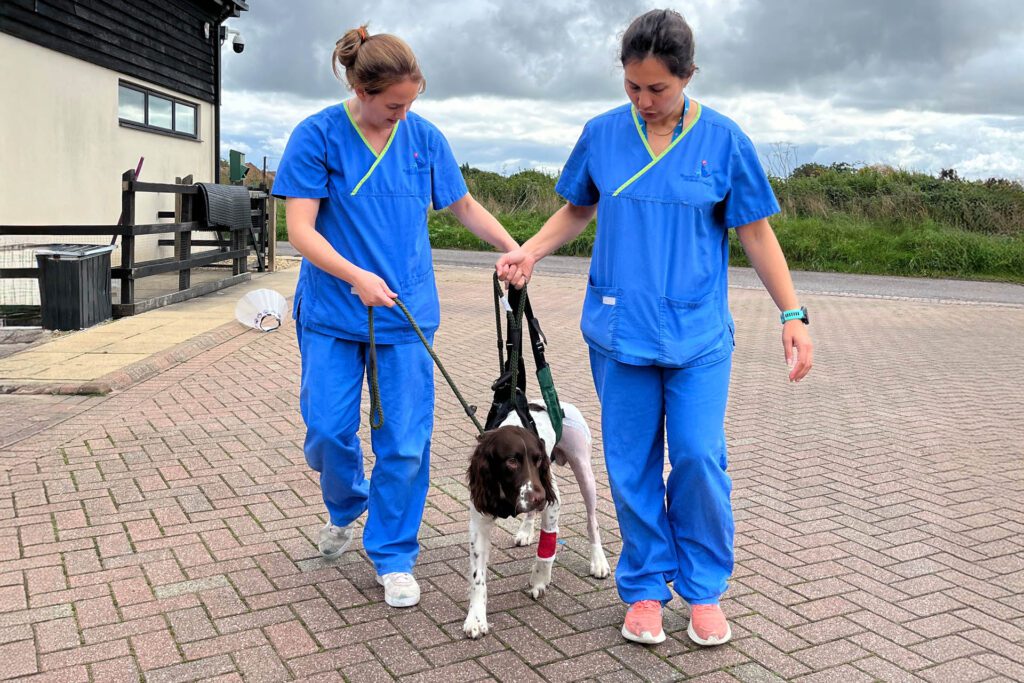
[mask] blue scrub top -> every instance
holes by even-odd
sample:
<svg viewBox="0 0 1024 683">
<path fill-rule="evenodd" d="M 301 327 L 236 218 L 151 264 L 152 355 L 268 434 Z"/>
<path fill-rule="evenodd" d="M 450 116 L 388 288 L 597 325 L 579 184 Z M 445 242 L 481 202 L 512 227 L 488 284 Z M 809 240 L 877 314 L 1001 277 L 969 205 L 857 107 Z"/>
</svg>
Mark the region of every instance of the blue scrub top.
<svg viewBox="0 0 1024 683">
<path fill-rule="evenodd" d="M 398 125 L 390 142 L 380 158 L 364 139 L 342 103 L 327 108 L 302 121 L 291 134 L 275 178 L 272 194 L 282 197 L 321 199 L 315 227 L 339 254 L 357 266 L 379 275 L 400 298 L 428 337 L 440 324 L 440 310 L 432 263 L 427 223 L 429 205 L 439 210 L 462 198 L 468 190 L 446 139 L 435 126 L 411 111 Z M 368 341 L 367 310 L 349 284 L 303 259 L 294 301 L 294 319 L 322 333 L 354 341 Z M 378 307 L 375 313 L 375 339 L 381 344 L 413 343 L 419 339 L 398 307 Z"/>
<path fill-rule="evenodd" d="M 706 107 L 700 107 L 698 120 L 655 162 L 631 105 L 624 105 L 588 121 L 558 180 L 555 190 L 573 205 L 589 206 L 599 202 L 596 235 L 581 324 L 584 338 L 592 349 L 625 364 L 685 367 L 714 362 L 732 353 L 734 324 L 727 305 L 728 230 L 777 213 L 780 209 L 751 141 L 734 122 Z"/>
</svg>

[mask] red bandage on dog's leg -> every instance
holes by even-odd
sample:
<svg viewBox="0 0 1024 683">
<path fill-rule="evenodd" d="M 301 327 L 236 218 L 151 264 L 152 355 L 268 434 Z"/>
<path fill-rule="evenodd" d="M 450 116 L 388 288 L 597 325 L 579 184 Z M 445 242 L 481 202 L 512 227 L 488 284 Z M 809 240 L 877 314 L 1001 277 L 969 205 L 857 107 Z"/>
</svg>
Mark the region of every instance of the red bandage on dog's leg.
<svg viewBox="0 0 1024 683">
<path fill-rule="evenodd" d="M 537 557 L 541 559 L 551 559 L 555 554 L 557 543 L 557 532 L 550 532 L 542 530 L 540 533 L 540 537 L 537 552 Z"/>
</svg>

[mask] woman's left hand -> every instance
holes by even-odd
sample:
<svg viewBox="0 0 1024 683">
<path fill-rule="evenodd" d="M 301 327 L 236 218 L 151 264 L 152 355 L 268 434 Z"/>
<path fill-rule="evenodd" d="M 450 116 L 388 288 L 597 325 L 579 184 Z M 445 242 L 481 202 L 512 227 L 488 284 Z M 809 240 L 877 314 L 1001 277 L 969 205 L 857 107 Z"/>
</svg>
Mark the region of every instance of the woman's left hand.
<svg viewBox="0 0 1024 683">
<path fill-rule="evenodd" d="M 537 260 L 525 249 L 521 247 L 502 255 L 496 263 L 496 271 L 500 280 L 509 284 L 521 290 L 529 281 Z"/>
<path fill-rule="evenodd" d="M 788 379 L 793 382 L 799 382 L 811 370 L 813 363 L 813 344 L 806 326 L 801 320 L 790 320 L 783 325 L 782 339 L 787 364 L 791 369 Z"/>
</svg>

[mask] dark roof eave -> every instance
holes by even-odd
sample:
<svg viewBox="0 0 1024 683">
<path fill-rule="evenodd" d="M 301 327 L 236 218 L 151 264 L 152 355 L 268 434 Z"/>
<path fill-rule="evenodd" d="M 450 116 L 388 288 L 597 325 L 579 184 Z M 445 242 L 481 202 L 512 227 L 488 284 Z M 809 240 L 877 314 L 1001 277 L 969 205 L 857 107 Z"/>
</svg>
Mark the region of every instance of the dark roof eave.
<svg viewBox="0 0 1024 683">
<path fill-rule="evenodd" d="M 223 21 L 229 18 L 239 17 L 242 11 L 249 11 L 248 3 L 244 0 L 217 0 L 219 4 L 223 4 L 224 8 L 219 21 Z"/>
<path fill-rule="evenodd" d="M 248 0 L 191 0 L 192 4 L 197 6 L 202 10 L 210 14 L 216 23 L 220 23 L 228 19 L 239 17 L 242 11 L 249 11 Z"/>
</svg>

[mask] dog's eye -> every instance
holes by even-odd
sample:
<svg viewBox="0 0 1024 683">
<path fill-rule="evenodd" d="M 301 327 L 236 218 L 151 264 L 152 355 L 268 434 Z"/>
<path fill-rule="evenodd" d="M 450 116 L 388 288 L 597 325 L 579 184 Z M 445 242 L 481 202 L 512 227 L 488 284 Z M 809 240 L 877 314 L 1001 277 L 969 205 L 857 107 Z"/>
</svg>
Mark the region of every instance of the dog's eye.
<svg viewBox="0 0 1024 683">
<path fill-rule="evenodd" d="M 517 458 L 511 457 L 506 460 L 506 467 L 510 470 L 516 470 L 520 468 L 520 464 Z"/>
</svg>

